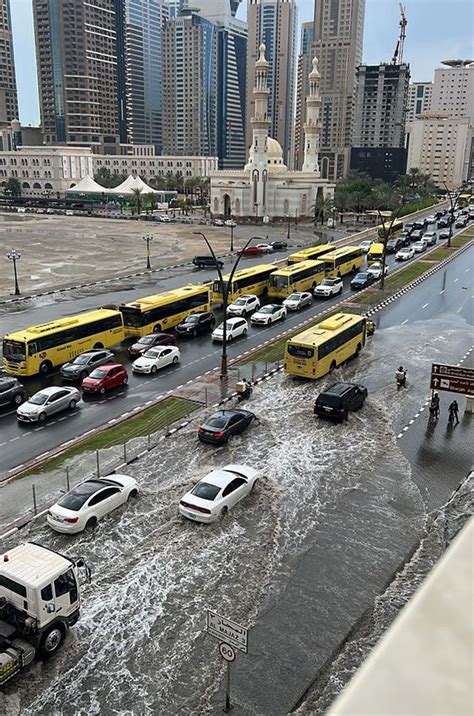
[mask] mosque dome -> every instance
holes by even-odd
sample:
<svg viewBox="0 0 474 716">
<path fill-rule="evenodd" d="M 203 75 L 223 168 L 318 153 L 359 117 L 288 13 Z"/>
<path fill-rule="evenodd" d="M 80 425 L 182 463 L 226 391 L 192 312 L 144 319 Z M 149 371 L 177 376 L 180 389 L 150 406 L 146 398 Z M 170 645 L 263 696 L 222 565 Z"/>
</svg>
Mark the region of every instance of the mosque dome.
<svg viewBox="0 0 474 716">
<path fill-rule="evenodd" d="M 283 162 L 283 151 L 279 142 L 271 137 L 267 137 L 266 151 L 267 163 L 267 171 L 271 172 L 286 171 L 287 167 Z M 254 155 L 253 146 L 250 147 L 248 162 L 244 169 L 246 170 L 252 169 L 254 162 Z"/>
</svg>

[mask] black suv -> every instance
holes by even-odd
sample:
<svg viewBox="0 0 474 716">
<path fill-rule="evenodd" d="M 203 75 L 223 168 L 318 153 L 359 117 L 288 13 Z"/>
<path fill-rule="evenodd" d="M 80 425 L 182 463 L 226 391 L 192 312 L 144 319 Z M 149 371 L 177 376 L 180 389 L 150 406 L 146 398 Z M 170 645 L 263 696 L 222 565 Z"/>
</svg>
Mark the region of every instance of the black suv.
<svg viewBox="0 0 474 716">
<path fill-rule="evenodd" d="M 206 333 L 212 331 L 215 325 L 215 316 L 210 312 L 202 312 L 200 313 L 194 313 L 187 316 L 181 323 L 176 326 L 176 331 L 178 335 L 189 336 L 196 336 L 200 333 Z"/>
<path fill-rule="evenodd" d="M 395 237 L 388 240 L 386 246 L 387 253 L 394 253 L 396 252 L 405 245 L 404 242 L 401 237 Z"/>
<path fill-rule="evenodd" d="M 271 247 L 272 246 L 274 251 L 282 251 L 286 250 L 288 247 L 288 243 L 282 240 L 275 240 L 270 243 Z"/>
<path fill-rule="evenodd" d="M 0 407 L 12 404 L 18 406 L 25 400 L 25 391 L 23 385 L 15 377 L 0 376 Z"/>
<path fill-rule="evenodd" d="M 324 417 L 339 421 L 347 420 L 349 411 L 355 411 L 362 407 L 366 398 L 368 393 L 367 388 L 359 384 L 345 383 L 335 383 L 321 393 L 316 400 L 314 408 L 314 413 L 320 417 Z"/>
<path fill-rule="evenodd" d="M 217 266 L 223 269 L 224 263 L 222 260 L 216 259 L 211 255 L 205 255 L 203 256 L 195 256 L 192 261 L 193 264 L 200 269 L 203 268 L 214 268 Z"/>
</svg>

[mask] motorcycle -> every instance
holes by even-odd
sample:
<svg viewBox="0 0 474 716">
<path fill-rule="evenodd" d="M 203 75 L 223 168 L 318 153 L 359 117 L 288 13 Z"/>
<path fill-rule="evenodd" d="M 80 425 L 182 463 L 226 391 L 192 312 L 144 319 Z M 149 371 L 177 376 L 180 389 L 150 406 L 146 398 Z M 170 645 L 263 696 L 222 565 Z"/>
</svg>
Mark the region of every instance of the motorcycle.
<svg viewBox="0 0 474 716">
<path fill-rule="evenodd" d="M 239 403 L 247 399 L 252 395 L 253 389 L 251 385 L 248 381 L 244 380 L 245 381 L 239 381 L 236 385 L 237 397 Z"/>
<path fill-rule="evenodd" d="M 397 371 L 396 374 L 397 390 L 403 387 L 406 387 L 406 372 Z"/>
</svg>

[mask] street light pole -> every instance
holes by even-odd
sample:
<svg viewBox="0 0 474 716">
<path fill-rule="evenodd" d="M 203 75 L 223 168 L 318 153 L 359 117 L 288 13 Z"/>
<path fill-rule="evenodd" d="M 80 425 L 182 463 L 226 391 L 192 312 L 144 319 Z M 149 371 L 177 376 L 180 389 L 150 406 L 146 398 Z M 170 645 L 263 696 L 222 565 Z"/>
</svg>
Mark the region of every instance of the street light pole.
<svg viewBox="0 0 474 716">
<path fill-rule="evenodd" d="M 21 253 L 14 249 L 13 249 L 7 253 L 7 258 L 13 262 L 14 272 L 14 280 L 15 284 L 14 295 L 20 295 L 19 282 L 18 284 L 17 268 L 16 263 L 21 257 Z"/>
<path fill-rule="evenodd" d="M 287 217 L 288 224 L 287 227 L 287 238 L 288 242 L 290 240 L 291 220 L 290 214 L 288 214 Z"/>
<path fill-rule="evenodd" d="M 451 240 L 453 235 L 454 215 L 456 207 L 461 191 L 456 195 L 454 201 L 452 197 L 451 192 L 448 188 L 446 182 L 443 182 L 443 185 L 446 189 L 448 196 L 450 204 L 450 209 L 451 219 L 449 227 L 449 236 L 447 246 L 449 249 L 451 246 Z"/>
<path fill-rule="evenodd" d="M 231 238 L 230 251 L 233 252 L 234 250 L 234 229 L 237 225 L 232 216 L 231 217 L 230 222 L 229 224 L 231 232 Z"/>
<path fill-rule="evenodd" d="M 151 269 L 150 252 L 150 244 L 153 240 L 153 236 L 147 235 L 141 238 L 146 242 L 147 250 L 147 262 L 146 267 L 149 271 Z"/>
<path fill-rule="evenodd" d="M 227 330 L 226 326 L 228 301 L 229 293 L 234 275 L 241 258 L 245 250 L 252 240 L 258 237 L 251 237 L 239 253 L 233 265 L 228 281 L 224 283 L 223 277 L 219 262 L 211 245 L 204 233 L 200 232 L 192 232 L 202 237 L 206 243 L 213 258 L 214 258 L 223 300 L 223 334 L 220 378 L 225 380 L 228 376 L 227 341 Z"/>
<path fill-rule="evenodd" d="M 398 217 L 398 212 L 394 211 L 388 229 L 386 226 L 385 221 L 380 211 L 381 210 L 377 210 L 378 215 L 383 228 L 383 249 L 384 247 L 382 258 L 382 270 L 380 288 L 383 292 L 384 288 L 385 279 L 386 257 L 386 247 L 389 236 L 390 237 L 393 226 Z"/>
</svg>

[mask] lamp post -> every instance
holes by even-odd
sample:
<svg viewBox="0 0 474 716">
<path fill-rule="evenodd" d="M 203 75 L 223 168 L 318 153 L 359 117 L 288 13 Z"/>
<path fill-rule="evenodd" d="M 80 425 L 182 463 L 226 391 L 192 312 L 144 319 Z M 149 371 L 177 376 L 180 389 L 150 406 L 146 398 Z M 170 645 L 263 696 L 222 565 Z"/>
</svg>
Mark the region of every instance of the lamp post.
<svg viewBox="0 0 474 716">
<path fill-rule="evenodd" d="M 236 223 L 231 215 L 231 217 L 230 221 L 226 224 L 230 227 L 231 233 L 231 238 L 230 251 L 233 252 L 234 250 L 234 229 L 237 225 L 237 221 Z"/>
<path fill-rule="evenodd" d="M 228 299 L 230 290 L 232 285 L 232 280 L 242 255 L 249 244 L 258 237 L 251 237 L 239 253 L 233 265 L 227 282 L 224 282 L 222 272 L 219 266 L 219 262 L 211 245 L 204 233 L 200 232 L 192 232 L 202 237 L 208 246 L 209 250 L 215 261 L 216 269 L 218 274 L 220 287 L 223 299 L 223 333 L 220 378 L 225 380 L 228 375 L 227 342 L 227 329 L 226 327 Z"/>
<path fill-rule="evenodd" d="M 382 243 L 384 248 L 382 258 L 382 270 L 380 287 L 383 292 L 384 288 L 385 278 L 386 258 L 386 248 L 387 242 L 391 234 L 392 229 L 394 224 L 398 217 L 398 211 L 392 212 L 392 217 L 388 229 L 385 223 L 385 220 L 380 211 L 377 209 L 378 216 L 381 224 L 383 228 L 383 234 L 384 234 Z"/>
<path fill-rule="evenodd" d="M 447 184 L 443 181 L 443 185 L 446 189 L 448 196 L 450 204 L 450 208 L 451 220 L 449 227 L 449 236 L 447 246 L 449 249 L 451 246 L 451 241 L 453 233 L 453 228 L 455 219 L 454 218 L 454 214 L 461 194 L 464 190 L 460 189 L 456 195 L 455 193 L 455 198 L 453 199 L 451 191 L 448 188 Z"/>
<path fill-rule="evenodd" d="M 20 295 L 20 291 L 18 282 L 17 269 L 16 263 L 21 257 L 21 253 L 14 249 L 13 249 L 7 253 L 7 258 L 13 262 L 15 287 L 14 294 L 16 295 Z"/>
<path fill-rule="evenodd" d="M 291 218 L 289 213 L 287 216 L 287 238 L 288 242 L 290 240 L 291 226 Z"/>
<path fill-rule="evenodd" d="M 147 250 L 147 261 L 146 268 L 150 270 L 151 269 L 150 254 L 150 244 L 153 240 L 153 238 L 151 235 L 147 235 L 141 238 L 146 242 Z"/>
</svg>

